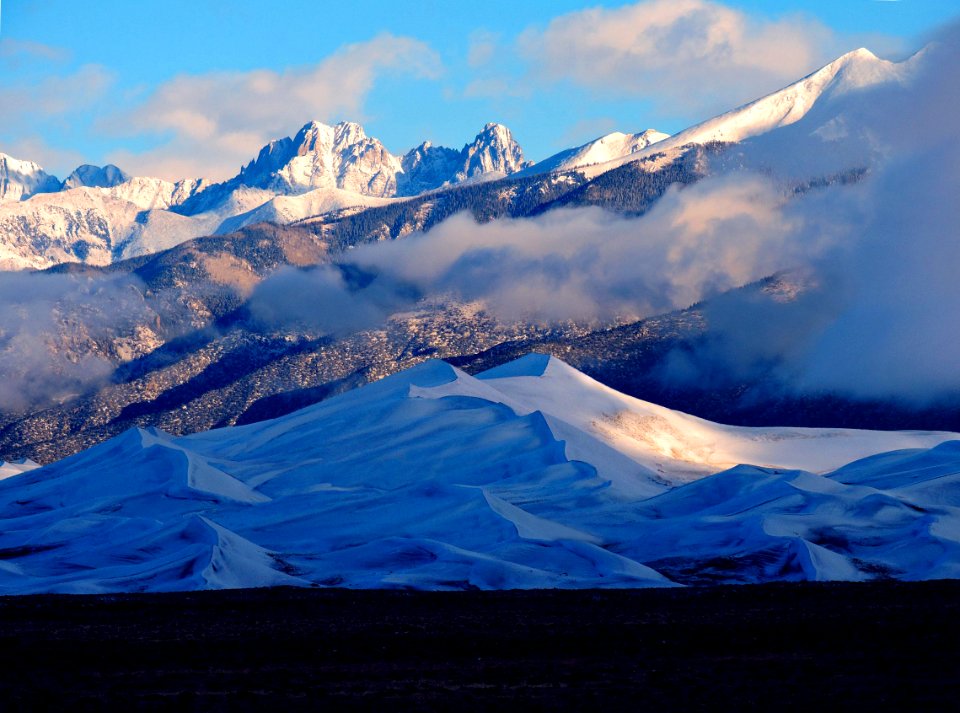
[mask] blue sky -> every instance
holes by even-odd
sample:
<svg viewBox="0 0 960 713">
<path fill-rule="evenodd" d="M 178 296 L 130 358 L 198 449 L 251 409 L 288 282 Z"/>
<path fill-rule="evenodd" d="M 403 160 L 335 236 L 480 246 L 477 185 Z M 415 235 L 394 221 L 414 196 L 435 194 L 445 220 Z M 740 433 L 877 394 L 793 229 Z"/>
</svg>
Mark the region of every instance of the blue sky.
<svg viewBox="0 0 960 713">
<path fill-rule="evenodd" d="M 387 2 L 371 0 L 332 2 L 229 0 L 6 0 L 0 9 L 0 151 L 37 161 L 62 176 L 80 162 L 116 162 L 128 171 L 174 178 L 189 175 L 229 176 L 269 138 L 294 133 L 306 120 L 358 120 L 393 152 L 403 151 L 425 139 L 459 148 L 489 120 L 509 125 L 531 159 L 537 159 L 612 130 L 637 131 L 651 127 L 671 132 L 793 81 L 847 50 L 866 45 L 883 57 L 897 59 L 918 48 L 960 12 L 955 0 L 738 1 L 652 0 L 637 3 L 518 0 Z"/>
</svg>

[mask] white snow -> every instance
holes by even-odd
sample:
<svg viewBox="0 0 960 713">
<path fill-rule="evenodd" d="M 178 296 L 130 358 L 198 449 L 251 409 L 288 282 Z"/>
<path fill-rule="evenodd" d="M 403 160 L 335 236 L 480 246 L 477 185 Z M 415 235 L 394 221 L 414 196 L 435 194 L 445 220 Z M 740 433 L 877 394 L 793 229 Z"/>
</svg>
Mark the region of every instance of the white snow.
<svg viewBox="0 0 960 713">
<path fill-rule="evenodd" d="M 319 188 L 340 189 L 362 195 L 385 197 L 392 195 L 396 189 L 396 174 L 402 171 L 399 158 L 392 155 L 379 140 L 367 137 L 362 127 L 357 123 L 345 122 L 332 126 L 314 121 L 304 126 L 294 139 L 296 154 L 277 171 L 273 180 L 276 189 L 295 194 Z"/>
<path fill-rule="evenodd" d="M 115 259 L 153 252 L 170 247 L 191 238 L 210 233 L 223 220 L 218 216 L 181 216 L 166 210 L 179 192 L 187 190 L 184 186 L 152 179 L 136 179 L 110 188 L 81 187 L 55 193 L 39 193 L 28 200 L 0 203 L 0 232 L 5 237 L 0 243 L 0 269 L 42 269 L 62 262 L 82 262 L 99 265 L 109 264 Z"/>
<path fill-rule="evenodd" d="M 669 135 L 652 129 L 648 129 L 640 133 L 630 134 L 615 132 L 605 135 L 583 145 L 560 152 L 524 170 L 520 175 L 531 175 L 552 172 L 561 172 L 598 164 L 603 164 L 629 156 L 654 144 L 669 138 Z"/>
<path fill-rule="evenodd" d="M 271 222 L 281 224 L 288 224 L 310 217 L 317 216 L 348 208 L 364 208 L 384 205 L 390 203 L 394 199 L 369 196 L 329 187 L 316 189 L 294 196 L 276 196 L 248 211 L 229 217 L 218 226 L 216 232 L 225 234 L 259 222 Z"/>
<path fill-rule="evenodd" d="M 508 175 L 524 167 L 522 152 L 509 130 L 501 124 L 489 124 L 460 151 L 439 149 L 440 158 L 410 176 L 404 176 L 404 160 L 412 171 L 418 167 L 406 159 L 431 147 L 427 143 L 403 157 L 392 155 L 379 140 L 367 136 L 359 123 L 343 122 L 333 126 L 312 120 L 293 137 L 272 141 L 234 178 L 221 184 L 197 178 L 174 182 L 145 177 L 128 178 L 116 167 L 81 166 L 63 184 L 31 162 L 0 156 L 0 270 L 41 269 L 67 261 L 99 265 L 164 250 L 197 236 L 228 233 L 261 221 L 285 224 L 344 210 L 386 205 L 397 193 L 399 179 L 405 190 L 426 191 L 464 181 L 490 180 Z"/>
<path fill-rule="evenodd" d="M 459 392 L 476 393 L 470 382 L 479 380 L 502 394 L 501 401 L 520 414 L 538 411 L 565 425 L 568 440 L 577 432 L 594 441 L 599 441 L 636 462 L 661 481 L 678 484 L 744 463 L 766 467 L 826 472 L 860 458 L 886 450 L 913 448 L 930 448 L 956 436 L 941 432 L 883 432 L 847 429 L 755 428 L 724 426 L 618 393 L 552 356 L 533 354 L 480 375 L 475 379 L 459 380 L 431 390 L 416 390 L 416 396 L 441 396 Z M 487 390 L 486 398 L 498 398 Z"/>
<path fill-rule="evenodd" d="M 37 193 L 58 190 L 59 182 L 56 178 L 48 174 L 37 164 L 31 161 L 20 160 L 0 152 L 0 204 L 23 200 Z"/>
<path fill-rule="evenodd" d="M 535 355 L 475 377 L 435 360 L 275 420 L 181 437 L 138 428 L 60 462 L 38 469 L 27 463 L 0 468 L 0 593 L 154 591 L 276 585 L 421 588 L 604 587 L 670 586 L 679 582 L 948 577 L 960 576 L 960 445 L 949 433 L 891 433 L 813 429 L 738 429 L 711 423 L 618 394 L 553 358 Z M 710 475 L 729 461 L 756 454 L 779 467 L 740 466 Z M 784 466 L 827 469 L 863 454 L 870 457 L 821 475 Z"/>
<path fill-rule="evenodd" d="M 688 144 L 702 144 L 715 141 L 728 142 L 740 142 L 749 138 L 766 134 L 800 121 L 816 106 L 828 104 L 876 85 L 889 82 L 905 83 L 909 81 L 922 57 L 921 53 L 903 62 L 896 63 L 878 58 L 866 49 L 862 48 L 846 54 L 804 78 L 776 92 L 695 125 L 638 151 L 584 168 L 582 172 L 591 178 L 624 164 L 660 153 L 671 153 Z M 832 130 L 824 127 L 825 135 Z"/>
<path fill-rule="evenodd" d="M 40 465 L 29 459 L 20 459 L 15 461 L 0 461 L 0 480 L 2 480 L 40 467 Z"/>
</svg>

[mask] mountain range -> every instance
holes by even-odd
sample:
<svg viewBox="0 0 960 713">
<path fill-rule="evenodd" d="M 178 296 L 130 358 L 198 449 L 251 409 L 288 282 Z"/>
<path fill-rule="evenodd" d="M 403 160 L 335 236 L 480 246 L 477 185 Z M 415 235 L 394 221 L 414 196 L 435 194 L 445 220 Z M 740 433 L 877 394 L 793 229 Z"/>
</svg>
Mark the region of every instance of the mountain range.
<svg viewBox="0 0 960 713">
<path fill-rule="evenodd" d="M 397 198 L 468 182 L 506 177 L 526 167 L 522 151 L 506 127 L 491 123 L 459 151 L 424 143 L 400 157 L 390 153 L 378 139 L 367 137 L 361 125 L 345 122 L 332 126 L 310 121 L 293 137 L 271 142 L 232 179 L 217 183 L 202 179 L 185 179 L 174 183 L 153 178 L 131 177 L 115 166 L 81 166 L 63 182 L 45 173 L 39 165 L 0 155 L 0 269 L 42 268 L 65 261 L 102 265 L 120 259 L 156 252 L 194 237 L 232 231 L 251 223 L 265 221 L 287 223 L 310 216 L 380 205 Z"/>
<path fill-rule="evenodd" d="M 111 187 L 81 187 L 2 204 L 0 217 L 8 210 L 31 246 L 43 244 L 24 214 L 31 211 L 48 231 L 70 234 L 69 250 L 86 254 L 87 265 L 55 265 L 50 272 L 84 278 L 94 294 L 56 303 L 57 322 L 39 336 L 50 355 L 49 373 L 38 373 L 35 357 L 3 362 L 18 398 L 8 397 L 0 414 L 0 453 L 8 458 L 30 457 L 43 462 L 61 458 L 135 426 L 157 425 L 178 434 L 274 415 L 413 365 L 428 356 L 447 358 L 472 370 L 494 366 L 535 348 L 555 354 L 624 391 L 728 422 L 885 427 L 901 423 L 955 429 L 948 403 L 918 409 L 902 403 L 838 401 L 832 394 L 793 397 L 759 388 L 775 379 L 764 370 L 680 386 L 664 379 L 677 353 L 687 354 L 718 337 L 701 306 L 628 323 L 550 324 L 503 321 L 479 303 L 438 296 L 401 304 L 398 313 L 341 335 L 294 322 L 277 326 L 258 322 L 248 300 L 275 271 L 337 264 L 349 278 L 350 289 L 359 290 L 373 277 L 350 265 L 350 248 L 430 231 L 465 210 L 479 222 L 540 216 L 562 207 L 593 206 L 630 215 L 644 215 L 672 188 L 694 185 L 706 177 L 735 176 L 745 164 L 774 176 L 787 196 L 847 190 L 883 158 L 869 125 L 854 123 L 878 85 L 907 83 L 922 55 L 898 66 L 859 49 L 779 92 L 687 130 L 689 144 L 651 131 L 610 135 L 526 167 L 507 130 L 492 124 L 460 152 L 423 145 L 397 161 L 408 177 L 432 164 L 430 183 L 458 181 L 452 185 L 407 198 L 372 196 L 347 190 L 380 185 L 384 166 L 368 159 L 388 155 L 356 125 L 307 125 L 296 137 L 271 143 L 230 182 L 169 182 L 133 178 Z M 136 225 L 136 237 L 123 248 L 141 256 L 118 260 L 104 245 L 76 238 L 75 211 L 62 206 L 65 198 L 86 204 L 92 227 L 109 234 L 109 222 L 96 217 L 105 200 Z M 788 279 L 784 288 L 756 290 L 770 309 L 781 315 L 807 287 Z M 180 242 L 176 227 L 211 218 L 230 233 Z M 146 251 L 142 240 L 162 235 L 172 245 L 158 252 Z M 82 180 L 109 182 L 118 172 L 77 171 Z M 223 220 L 217 210 L 257 204 L 256 208 Z M 505 178 L 482 181 L 499 167 L 515 171 Z M 631 160 L 598 173 L 623 151 Z M 715 140 L 736 135 L 736 143 Z"/>
<path fill-rule="evenodd" d="M 816 122 L 819 139 L 844 155 L 836 160 L 837 172 L 864 162 L 865 146 L 845 134 L 842 109 L 848 98 L 883 83 L 909 81 L 924 53 L 898 64 L 882 60 L 861 48 L 842 57 L 796 83 L 759 100 L 686 129 L 672 137 L 649 128 L 636 134 L 612 133 L 531 164 L 506 126 L 490 123 L 459 151 L 425 142 L 402 155 L 393 155 L 378 139 L 367 136 L 360 124 L 345 122 L 332 126 L 310 121 L 295 136 L 272 141 L 234 177 L 221 183 L 192 178 L 174 182 L 128 175 L 115 166 L 82 166 L 61 182 L 34 163 L 0 155 L 0 267 L 6 269 L 43 268 L 66 261 L 100 265 L 162 250 L 194 237 L 229 232 L 259 221 L 284 223 L 341 215 L 474 181 L 551 174 L 589 180 L 629 163 L 654 171 L 675 160 L 690 144 L 733 143 L 774 133 L 811 115 L 804 123 Z M 805 149 L 790 149 L 777 141 L 779 170 L 804 161 Z"/>
</svg>

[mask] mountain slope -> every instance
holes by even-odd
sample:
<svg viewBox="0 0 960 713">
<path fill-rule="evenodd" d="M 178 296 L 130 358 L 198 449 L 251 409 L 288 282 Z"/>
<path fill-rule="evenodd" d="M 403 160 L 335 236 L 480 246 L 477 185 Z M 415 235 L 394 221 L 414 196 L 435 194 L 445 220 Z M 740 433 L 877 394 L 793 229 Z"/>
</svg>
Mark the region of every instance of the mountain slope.
<svg viewBox="0 0 960 713">
<path fill-rule="evenodd" d="M 80 187 L 61 192 L 36 194 L 26 201 L 12 201 L 0 205 L 0 269 L 42 269 L 58 263 L 71 262 L 105 265 L 116 260 L 166 248 L 194 237 L 212 232 L 222 220 L 217 216 L 180 216 L 164 210 L 179 193 L 191 191 L 191 187 L 150 179 L 135 179 L 111 188 Z"/>
<path fill-rule="evenodd" d="M 459 182 L 480 177 L 487 179 L 493 177 L 503 177 L 519 171 L 527 165 L 523 158 L 522 150 L 513 137 L 509 129 L 501 124 L 487 123 L 472 144 L 466 145 L 461 152 L 460 159 L 462 164 L 450 182 Z"/>
<path fill-rule="evenodd" d="M 705 144 L 713 142 L 740 142 L 750 138 L 767 134 L 799 122 L 816 107 L 821 107 L 856 97 L 872 87 L 888 83 L 908 82 L 922 58 L 922 53 L 900 63 L 879 59 L 868 50 L 861 48 L 848 53 L 795 83 L 764 97 L 695 125 L 634 153 L 616 158 L 584 169 L 587 176 L 595 176 L 629 162 L 661 154 L 669 154 L 689 144 Z M 821 117 L 821 122 L 825 124 L 843 109 L 839 107 L 833 116 Z"/>
<path fill-rule="evenodd" d="M 605 135 L 578 147 L 567 149 L 537 163 L 523 171 L 522 175 L 531 175 L 539 173 L 558 171 L 566 171 L 596 164 L 603 164 L 628 156 L 666 139 L 670 136 L 651 128 L 639 133 L 631 134 L 616 132 Z"/>
<path fill-rule="evenodd" d="M 304 193 L 290 196 L 278 195 L 250 210 L 227 218 L 216 227 L 216 234 L 227 234 L 256 223 L 267 222 L 283 225 L 294 223 L 314 216 L 333 214 L 340 216 L 366 209 L 390 204 L 394 199 L 363 195 L 336 188 L 317 188 Z"/>
</svg>

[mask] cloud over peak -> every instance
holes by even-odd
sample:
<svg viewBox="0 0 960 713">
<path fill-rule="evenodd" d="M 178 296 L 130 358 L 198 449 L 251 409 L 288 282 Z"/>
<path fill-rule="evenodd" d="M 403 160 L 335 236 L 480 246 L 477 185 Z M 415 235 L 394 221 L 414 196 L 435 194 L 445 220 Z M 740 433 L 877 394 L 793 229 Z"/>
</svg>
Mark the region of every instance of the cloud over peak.
<svg viewBox="0 0 960 713">
<path fill-rule="evenodd" d="M 596 91 L 655 97 L 683 110 L 704 112 L 729 107 L 729 101 L 744 102 L 789 82 L 833 58 L 841 49 L 833 32 L 817 21 L 799 16 L 774 20 L 759 18 L 710 0 L 647 0 L 617 8 L 592 8 L 556 17 L 543 29 L 529 29 L 519 38 L 520 50 L 543 78 L 554 80 L 567 80 Z"/>
</svg>

